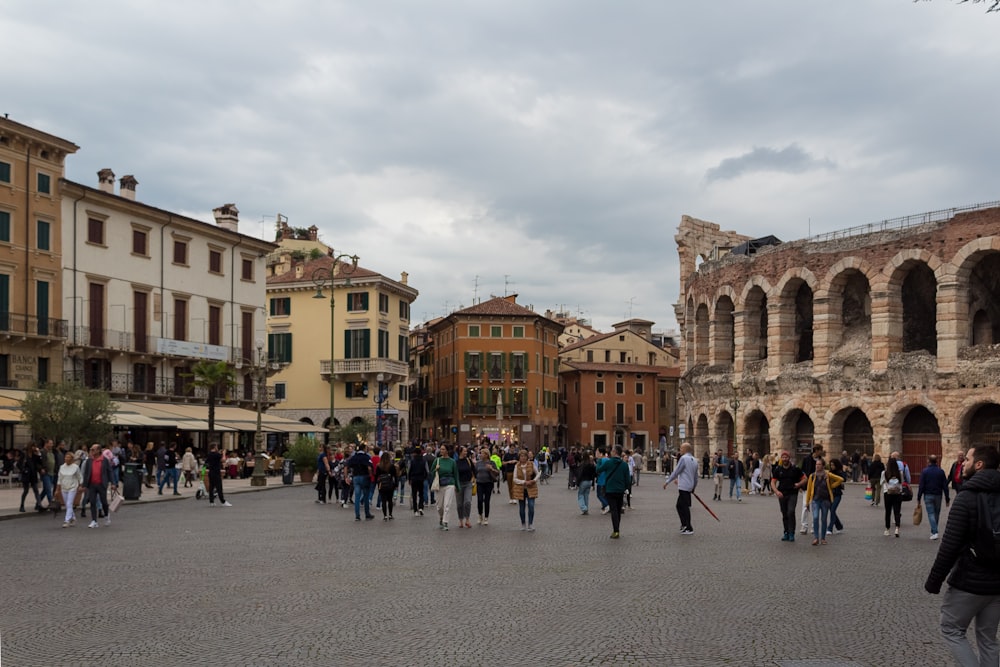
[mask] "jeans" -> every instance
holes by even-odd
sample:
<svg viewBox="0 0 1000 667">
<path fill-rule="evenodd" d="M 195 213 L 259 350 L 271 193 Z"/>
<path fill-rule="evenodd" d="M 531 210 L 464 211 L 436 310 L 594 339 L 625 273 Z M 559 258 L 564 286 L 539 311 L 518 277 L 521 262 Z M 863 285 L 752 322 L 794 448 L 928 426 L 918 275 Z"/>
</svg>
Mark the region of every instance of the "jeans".
<svg viewBox="0 0 1000 667">
<path fill-rule="evenodd" d="M 178 468 L 174 467 L 165 469 L 162 476 L 159 485 L 159 491 L 162 492 L 164 485 L 170 486 L 172 484 L 174 493 L 178 493 L 177 489 L 179 473 Z"/>
<path fill-rule="evenodd" d="M 784 492 L 779 499 L 779 506 L 782 518 L 784 532 L 788 534 L 794 534 L 795 530 L 798 492 Z"/>
<path fill-rule="evenodd" d="M 679 490 L 676 505 L 676 509 L 681 523 L 681 527 L 688 530 L 693 530 L 691 523 L 691 491 Z"/>
<path fill-rule="evenodd" d="M 477 509 L 480 517 L 489 518 L 490 508 L 490 503 L 493 492 L 494 483 L 492 481 L 488 482 L 477 482 Z"/>
<path fill-rule="evenodd" d="M 737 499 L 741 499 L 741 490 L 742 486 L 740 478 L 730 478 L 729 495 L 730 498 L 733 498 L 734 486 Z"/>
<path fill-rule="evenodd" d="M 589 502 L 590 492 L 593 485 L 593 480 L 585 480 L 578 483 L 578 504 L 581 512 L 589 512 Z"/>
<path fill-rule="evenodd" d="M 957 663 L 963 667 L 976 667 L 988 665 L 997 665 L 1000 660 L 1000 650 L 996 638 L 997 628 L 1000 623 L 1000 595 L 977 595 L 949 587 L 945 593 L 941 608 L 940 629 L 948 647 Z M 966 636 L 968 627 L 975 618 L 976 636 L 979 653 L 978 661 Z"/>
<path fill-rule="evenodd" d="M 472 497 L 472 483 L 471 480 L 464 484 L 459 492 L 458 512 L 460 524 L 463 520 L 467 520 L 471 517 Z"/>
<path fill-rule="evenodd" d="M 366 517 L 372 516 L 370 508 L 371 487 L 370 480 L 368 475 L 353 475 L 354 501 L 354 506 L 356 519 L 360 518 L 360 509 L 363 502 Z"/>
<path fill-rule="evenodd" d="M 526 518 L 525 512 L 527 504 L 527 525 L 532 526 L 533 525 L 535 506 L 535 499 L 529 497 L 527 498 L 522 498 L 518 500 L 520 520 L 521 520 L 522 528 L 526 525 L 525 517 Z"/>
<path fill-rule="evenodd" d="M 612 493 L 614 492 L 606 494 L 610 508 L 611 519 L 612 521 L 613 533 L 620 533 L 620 522 L 624 498 L 624 493 Z"/>
<path fill-rule="evenodd" d="M 71 520 L 75 520 L 74 503 L 78 489 L 74 488 L 74 489 L 63 491 L 63 500 L 65 504 L 65 513 L 64 522 L 70 522 Z"/>
<path fill-rule="evenodd" d="M 938 534 L 938 521 L 941 511 L 942 497 L 941 493 L 936 495 L 925 495 L 924 500 L 926 512 L 931 534 Z"/>
<path fill-rule="evenodd" d="M 53 504 L 53 495 L 54 487 L 51 474 L 42 473 L 41 478 L 43 487 L 42 494 L 42 498 L 47 499 L 49 504 Z"/>
<path fill-rule="evenodd" d="M 841 493 L 836 495 L 830 506 L 830 516 L 829 521 L 827 524 L 828 527 L 826 532 L 832 532 L 835 527 L 838 530 L 843 530 L 843 525 L 837 514 L 837 509 L 842 500 L 843 494 Z"/>
<path fill-rule="evenodd" d="M 831 502 L 825 499 L 823 500 L 813 500 L 811 504 L 811 509 L 813 517 L 813 531 L 814 539 L 825 540 L 827 529 L 828 518 L 831 507 Z"/>
<path fill-rule="evenodd" d="M 602 510 L 608 507 L 608 501 L 605 494 L 605 487 L 602 485 L 596 485 L 596 496 L 601 505 Z"/>
</svg>

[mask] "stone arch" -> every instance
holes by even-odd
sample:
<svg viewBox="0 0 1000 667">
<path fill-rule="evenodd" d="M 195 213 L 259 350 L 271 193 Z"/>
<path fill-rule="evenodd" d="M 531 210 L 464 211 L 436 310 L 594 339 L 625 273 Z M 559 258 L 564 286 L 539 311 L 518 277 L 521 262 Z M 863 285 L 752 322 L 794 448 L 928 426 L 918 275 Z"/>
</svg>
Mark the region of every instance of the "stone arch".
<svg viewBox="0 0 1000 667">
<path fill-rule="evenodd" d="M 721 449 L 725 453 L 727 457 L 733 456 L 734 452 L 738 451 L 738 445 L 735 435 L 736 423 L 733 416 L 730 411 L 723 409 L 716 414 L 715 424 L 716 428 L 716 448 Z"/>
<path fill-rule="evenodd" d="M 693 296 L 689 295 L 686 300 L 685 307 L 684 323 L 685 355 L 685 366 L 688 370 L 695 365 L 694 324 L 695 309 Z"/>
<path fill-rule="evenodd" d="M 711 364 L 732 364 L 735 360 L 735 322 L 734 317 L 735 305 L 731 294 L 732 290 L 727 291 L 731 293 L 723 293 L 717 296 L 713 309 L 711 343 L 712 347 Z"/>
<path fill-rule="evenodd" d="M 773 290 L 765 278 L 754 277 L 745 287 L 739 300 L 741 304 L 742 343 L 740 346 L 744 363 L 747 364 L 768 359 L 769 321 L 768 294 Z"/>
<path fill-rule="evenodd" d="M 817 291 L 816 298 L 824 303 L 822 319 L 826 325 L 824 345 L 832 357 L 839 350 L 843 356 L 858 350 L 871 350 L 872 320 L 871 283 L 874 270 L 859 258 L 849 257 L 837 262 L 824 277 L 824 287 Z"/>
<path fill-rule="evenodd" d="M 301 423 L 309 424 L 310 425 L 314 425 L 314 421 L 309 417 L 303 417 L 298 420 Z"/>
<path fill-rule="evenodd" d="M 771 327 L 770 336 L 774 343 L 771 347 L 777 351 L 777 361 L 780 366 L 813 360 L 813 334 L 814 330 L 813 295 L 817 282 L 813 273 L 804 267 L 796 267 L 785 272 L 778 284 L 778 292 L 777 303 L 772 306 L 777 315 L 777 326 Z"/>
<path fill-rule="evenodd" d="M 885 287 L 885 304 L 881 304 L 886 314 L 887 327 L 886 346 L 888 354 L 924 350 L 933 355 L 937 354 L 938 284 L 939 272 L 943 263 L 937 256 L 925 250 L 914 248 L 901 251 L 890 260 L 883 272 L 886 278 Z"/>
<path fill-rule="evenodd" d="M 694 446 L 699 452 L 710 451 L 711 447 L 708 422 L 708 417 L 703 412 L 698 414 L 697 418 L 690 426 Z"/>
<path fill-rule="evenodd" d="M 816 441 L 815 433 L 816 423 L 809 411 L 797 406 L 793 406 L 782 414 L 780 421 L 779 428 L 781 443 L 780 449 L 786 449 L 793 453 L 793 460 L 800 460 L 811 452 L 812 447 Z"/>
<path fill-rule="evenodd" d="M 710 318 L 708 305 L 703 302 L 698 304 L 695 310 L 694 361 L 696 365 L 709 362 L 710 344 Z"/>
<path fill-rule="evenodd" d="M 960 346 L 991 345 L 1000 342 L 1000 236 L 975 239 L 962 247 L 955 255 L 950 265 L 953 269 L 952 276 L 940 276 L 940 281 L 947 284 L 949 277 L 954 281 L 954 299 L 960 309 L 955 320 L 956 330 L 955 334 Z"/>
<path fill-rule="evenodd" d="M 833 453 L 846 451 L 852 455 L 857 451 L 871 458 L 875 451 L 875 445 L 874 430 L 868 415 L 862 407 L 852 404 L 847 404 L 839 408 L 829 420 L 829 427 L 830 438 L 827 452 Z"/>
<path fill-rule="evenodd" d="M 763 456 L 771 452 L 770 422 L 764 412 L 760 409 L 754 408 L 747 412 L 743 430 L 743 444 L 745 450 L 753 451 Z"/>
<path fill-rule="evenodd" d="M 996 446 L 1000 446 L 1000 404 L 993 401 L 981 399 L 970 399 L 968 406 L 964 406 L 960 419 L 960 431 L 963 450 L 982 444 Z"/>
</svg>

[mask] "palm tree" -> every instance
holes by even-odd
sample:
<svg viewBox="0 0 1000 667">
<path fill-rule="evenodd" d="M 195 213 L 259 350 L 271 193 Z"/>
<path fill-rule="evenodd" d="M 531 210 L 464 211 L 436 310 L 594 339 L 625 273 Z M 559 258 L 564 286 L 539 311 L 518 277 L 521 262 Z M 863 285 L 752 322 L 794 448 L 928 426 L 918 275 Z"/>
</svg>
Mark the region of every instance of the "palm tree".
<svg viewBox="0 0 1000 667">
<path fill-rule="evenodd" d="M 227 389 L 236 385 L 236 370 L 225 361 L 217 361 L 201 360 L 193 366 L 190 374 L 183 375 L 192 379 L 191 386 L 205 388 L 208 393 L 208 437 L 209 443 L 214 442 L 215 408 L 216 400 L 220 395 L 224 396 Z"/>
</svg>

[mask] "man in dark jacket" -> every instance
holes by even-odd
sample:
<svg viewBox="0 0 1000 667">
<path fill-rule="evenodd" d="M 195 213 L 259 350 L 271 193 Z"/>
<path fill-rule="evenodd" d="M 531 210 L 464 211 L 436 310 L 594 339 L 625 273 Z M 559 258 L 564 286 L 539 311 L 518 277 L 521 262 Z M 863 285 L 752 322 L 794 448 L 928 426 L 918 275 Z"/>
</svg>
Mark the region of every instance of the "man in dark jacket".
<svg viewBox="0 0 1000 667">
<path fill-rule="evenodd" d="M 101 446 L 95 443 L 90 449 L 90 455 L 84 463 L 82 469 L 82 486 L 86 491 L 88 501 L 92 510 L 92 519 L 88 528 L 98 528 L 97 515 L 97 502 L 99 498 L 105 515 L 105 525 L 109 526 L 111 522 L 111 515 L 107 492 L 109 484 L 114 488 L 118 488 L 113 483 L 111 462 L 101 454 Z"/>
<path fill-rule="evenodd" d="M 727 466 L 729 483 L 729 498 L 732 500 L 735 487 L 736 498 L 740 502 L 742 501 L 741 494 L 742 481 L 746 469 L 742 460 L 735 455 L 729 459 Z"/>
<path fill-rule="evenodd" d="M 965 465 L 965 452 L 960 452 L 956 460 L 952 465 L 950 469 L 948 478 L 954 492 L 957 494 L 961 489 L 963 481 L 963 472 Z"/>
<path fill-rule="evenodd" d="M 1000 663 L 1000 646 L 995 638 L 1000 624 L 1000 559 L 1000 554 L 993 555 L 994 536 L 980 529 L 980 508 L 990 512 L 990 523 L 995 526 L 1000 520 L 1000 454 L 994 446 L 978 446 L 968 451 L 963 475 L 965 482 L 952 507 L 938 553 L 924 586 L 929 593 L 938 594 L 946 577 L 949 585 L 942 602 L 940 628 L 949 649 L 959 665 L 994 665 Z M 967 628 L 974 618 L 979 655 L 978 661 L 966 636 Z"/>
<path fill-rule="evenodd" d="M 943 494 L 946 505 L 950 504 L 950 499 L 947 479 L 944 472 L 938 464 L 936 455 L 931 455 L 928 462 L 928 466 L 923 469 L 920 476 L 917 498 L 917 504 L 923 497 L 925 505 L 930 531 L 930 540 L 938 540 L 938 518 L 940 514 Z"/>
</svg>

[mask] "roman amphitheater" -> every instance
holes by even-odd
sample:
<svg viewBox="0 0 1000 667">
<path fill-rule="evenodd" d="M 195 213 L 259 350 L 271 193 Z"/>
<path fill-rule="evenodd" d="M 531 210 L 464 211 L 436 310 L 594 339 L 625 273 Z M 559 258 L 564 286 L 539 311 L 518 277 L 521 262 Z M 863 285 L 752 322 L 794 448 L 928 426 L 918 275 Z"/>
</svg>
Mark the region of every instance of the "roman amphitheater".
<svg viewBox="0 0 1000 667">
<path fill-rule="evenodd" d="M 894 219 L 784 244 L 774 238 L 754 239 L 684 215 L 676 235 L 681 271 L 681 302 L 674 307 L 682 332 L 682 383 L 686 433 L 699 457 L 707 449 L 766 452 L 789 448 L 800 456 L 819 443 L 828 453 L 900 451 L 915 472 L 924 467 L 927 454 L 943 455 L 946 467 L 958 452 L 974 444 L 1000 441 L 1000 204 L 994 203 Z"/>
</svg>

